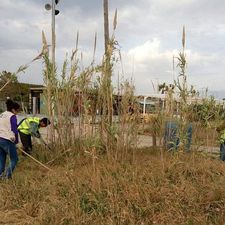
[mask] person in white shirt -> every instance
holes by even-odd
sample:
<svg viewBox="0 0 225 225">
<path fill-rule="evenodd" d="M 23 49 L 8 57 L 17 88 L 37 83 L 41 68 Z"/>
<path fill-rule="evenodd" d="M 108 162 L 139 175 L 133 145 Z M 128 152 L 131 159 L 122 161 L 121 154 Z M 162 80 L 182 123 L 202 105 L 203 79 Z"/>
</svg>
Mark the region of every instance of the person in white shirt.
<svg viewBox="0 0 225 225">
<path fill-rule="evenodd" d="M 12 177 L 12 173 L 16 166 L 18 161 L 18 156 L 16 148 L 16 144 L 18 143 L 17 118 L 16 115 L 20 109 L 20 105 L 18 103 L 11 101 L 13 100 L 7 99 L 6 104 L 7 110 L 1 114 L 0 115 L 0 177 L 3 178 L 10 178 Z M 6 160 L 8 154 L 10 159 L 8 167 L 5 172 L 5 170 Z"/>
</svg>

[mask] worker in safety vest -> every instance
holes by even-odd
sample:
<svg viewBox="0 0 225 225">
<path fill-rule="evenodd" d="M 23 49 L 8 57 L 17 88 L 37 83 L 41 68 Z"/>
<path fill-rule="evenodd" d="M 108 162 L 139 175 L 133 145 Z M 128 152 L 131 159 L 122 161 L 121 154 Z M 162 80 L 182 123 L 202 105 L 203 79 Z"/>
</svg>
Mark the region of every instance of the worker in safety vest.
<svg viewBox="0 0 225 225">
<path fill-rule="evenodd" d="M 220 134 L 219 138 L 220 146 L 220 159 L 223 161 L 225 161 L 225 123 L 222 124 L 218 127 L 216 129 Z"/>
<path fill-rule="evenodd" d="M 33 136 L 37 138 L 40 138 L 39 128 L 42 127 L 47 127 L 50 123 L 49 119 L 47 118 L 43 118 L 41 119 L 37 117 L 30 117 L 23 119 L 19 124 L 17 129 L 18 129 L 21 142 L 23 146 L 23 150 L 27 153 L 30 154 L 32 150 L 32 145 L 31 136 Z"/>
</svg>

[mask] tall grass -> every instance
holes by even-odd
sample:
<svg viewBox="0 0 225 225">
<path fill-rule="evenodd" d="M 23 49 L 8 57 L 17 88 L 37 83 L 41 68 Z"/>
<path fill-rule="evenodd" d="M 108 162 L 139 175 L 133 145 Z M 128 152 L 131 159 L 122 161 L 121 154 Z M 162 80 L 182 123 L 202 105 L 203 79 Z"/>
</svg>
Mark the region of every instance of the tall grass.
<svg viewBox="0 0 225 225">
<path fill-rule="evenodd" d="M 79 34 L 77 36 L 76 47 L 69 58 L 68 55 L 63 64 L 61 74 L 56 69 L 53 72 L 53 67 L 47 50 L 43 55 L 43 59 L 45 67 L 44 72 L 44 80 L 47 87 L 45 94 L 46 105 L 48 105 L 47 112 L 53 123 L 50 135 L 51 142 L 60 147 L 54 148 L 62 151 L 66 151 L 72 146 L 78 146 L 77 152 L 102 152 L 106 153 L 108 158 L 120 158 L 125 156 L 132 145 L 133 147 L 136 139 L 134 137 L 137 133 L 137 120 L 138 109 L 136 106 L 136 100 L 134 96 L 134 86 L 128 82 L 121 83 L 121 96 L 115 96 L 112 84 L 113 68 L 119 57 L 119 53 L 118 44 L 115 38 L 114 32 L 116 28 L 116 17 L 117 13 L 115 13 L 114 22 L 114 29 L 111 37 L 108 41 L 107 48 L 102 60 L 102 63 L 97 65 L 95 62 L 96 40 L 96 34 L 94 42 L 93 60 L 87 67 L 83 68 L 80 64 L 83 60 L 79 58 L 78 43 Z M 48 47 L 45 37 L 43 32 L 43 45 Z M 129 108 L 132 108 L 132 114 L 129 112 Z M 113 116 L 116 111 L 118 115 Z"/>
</svg>

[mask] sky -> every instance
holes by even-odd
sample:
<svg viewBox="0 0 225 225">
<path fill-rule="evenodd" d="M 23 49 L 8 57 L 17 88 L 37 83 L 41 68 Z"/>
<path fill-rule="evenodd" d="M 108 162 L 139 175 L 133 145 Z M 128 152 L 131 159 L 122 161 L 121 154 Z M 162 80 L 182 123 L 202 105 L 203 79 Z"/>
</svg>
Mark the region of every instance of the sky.
<svg viewBox="0 0 225 225">
<path fill-rule="evenodd" d="M 112 27 L 115 10 L 117 9 L 117 27 L 115 31 L 115 37 L 118 42 L 118 48 L 122 58 L 115 67 L 113 78 L 114 83 L 117 83 L 118 78 L 132 80 L 135 86 L 137 94 L 147 95 L 157 92 L 157 85 L 164 82 L 172 83 L 179 73 L 178 67 L 173 72 L 173 57 L 177 57 L 182 48 L 182 30 L 184 25 L 186 32 L 186 50 L 188 83 L 201 93 L 207 88 L 217 98 L 225 97 L 225 10 L 225 0 L 120 0 L 109 0 L 109 12 L 110 34 L 112 36 Z M 0 9 L 0 71 L 6 70 L 14 73 L 19 66 L 27 63 L 40 53 L 42 46 L 41 36 L 42 30 L 45 32 L 48 42 L 51 43 L 51 12 L 44 9 L 45 4 L 52 0 L 1 0 Z M 70 55 L 76 44 L 76 36 L 79 31 L 79 51 L 83 56 L 83 64 L 88 65 L 92 59 L 95 33 L 97 33 L 97 47 L 95 57 L 96 63 L 100 62 L 104 53 L 103 28 L 103 0 L 61 0 L 56 7 L 61 12 L 56 17 L 56 60 L 59 73 L 66 54 Z M 43 61 L 37 61 L 32 63 L 25 73 L 19 75 L 19 81 L 28 83 L 43 84 Z M 175 59 L 175 67 L 177 63 Z"/>
</svg>

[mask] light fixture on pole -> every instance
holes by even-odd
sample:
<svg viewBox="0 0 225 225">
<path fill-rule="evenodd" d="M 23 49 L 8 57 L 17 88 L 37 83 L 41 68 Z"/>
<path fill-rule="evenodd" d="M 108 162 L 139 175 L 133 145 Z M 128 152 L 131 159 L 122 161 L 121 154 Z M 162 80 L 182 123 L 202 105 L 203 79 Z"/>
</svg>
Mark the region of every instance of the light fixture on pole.
<svg viewBox="0 0 225 225">
<path fill-rule="evenodd" d="M 52 8 L 50 4 L 46 3 L 48 4 L 45 4 L 45 9 L 49 11 L 50 9 L 51 11 L 51 7 Z"/>
<path fill-rule="evenodd" d="M 50 11 L 51 9 L 52 13 L 51 25 L 52 31 L 52 58 L 53 68 L 55 64 L 55 16 L 59 14 L 60 11 L 55 8 L 55 7 L 59 2 L 61 0 L 52 0 L 51 5 L 50 3 L 46 3 L 45 5 L 45 9 L 48 11 Z"/>
<path fill-rule="evenodd" d="M 45 9 L 48 11 L 52 9 L 54 7 L 50 4 L 48 3 L 46 4 L 45 5 Z M 58 15 L 60 11 L 56 9 L 55 10 L 55 15 Z M 59 0 L 55 0 L 54 3 L 56 6 L 59 2 Z"/>
</svg>

